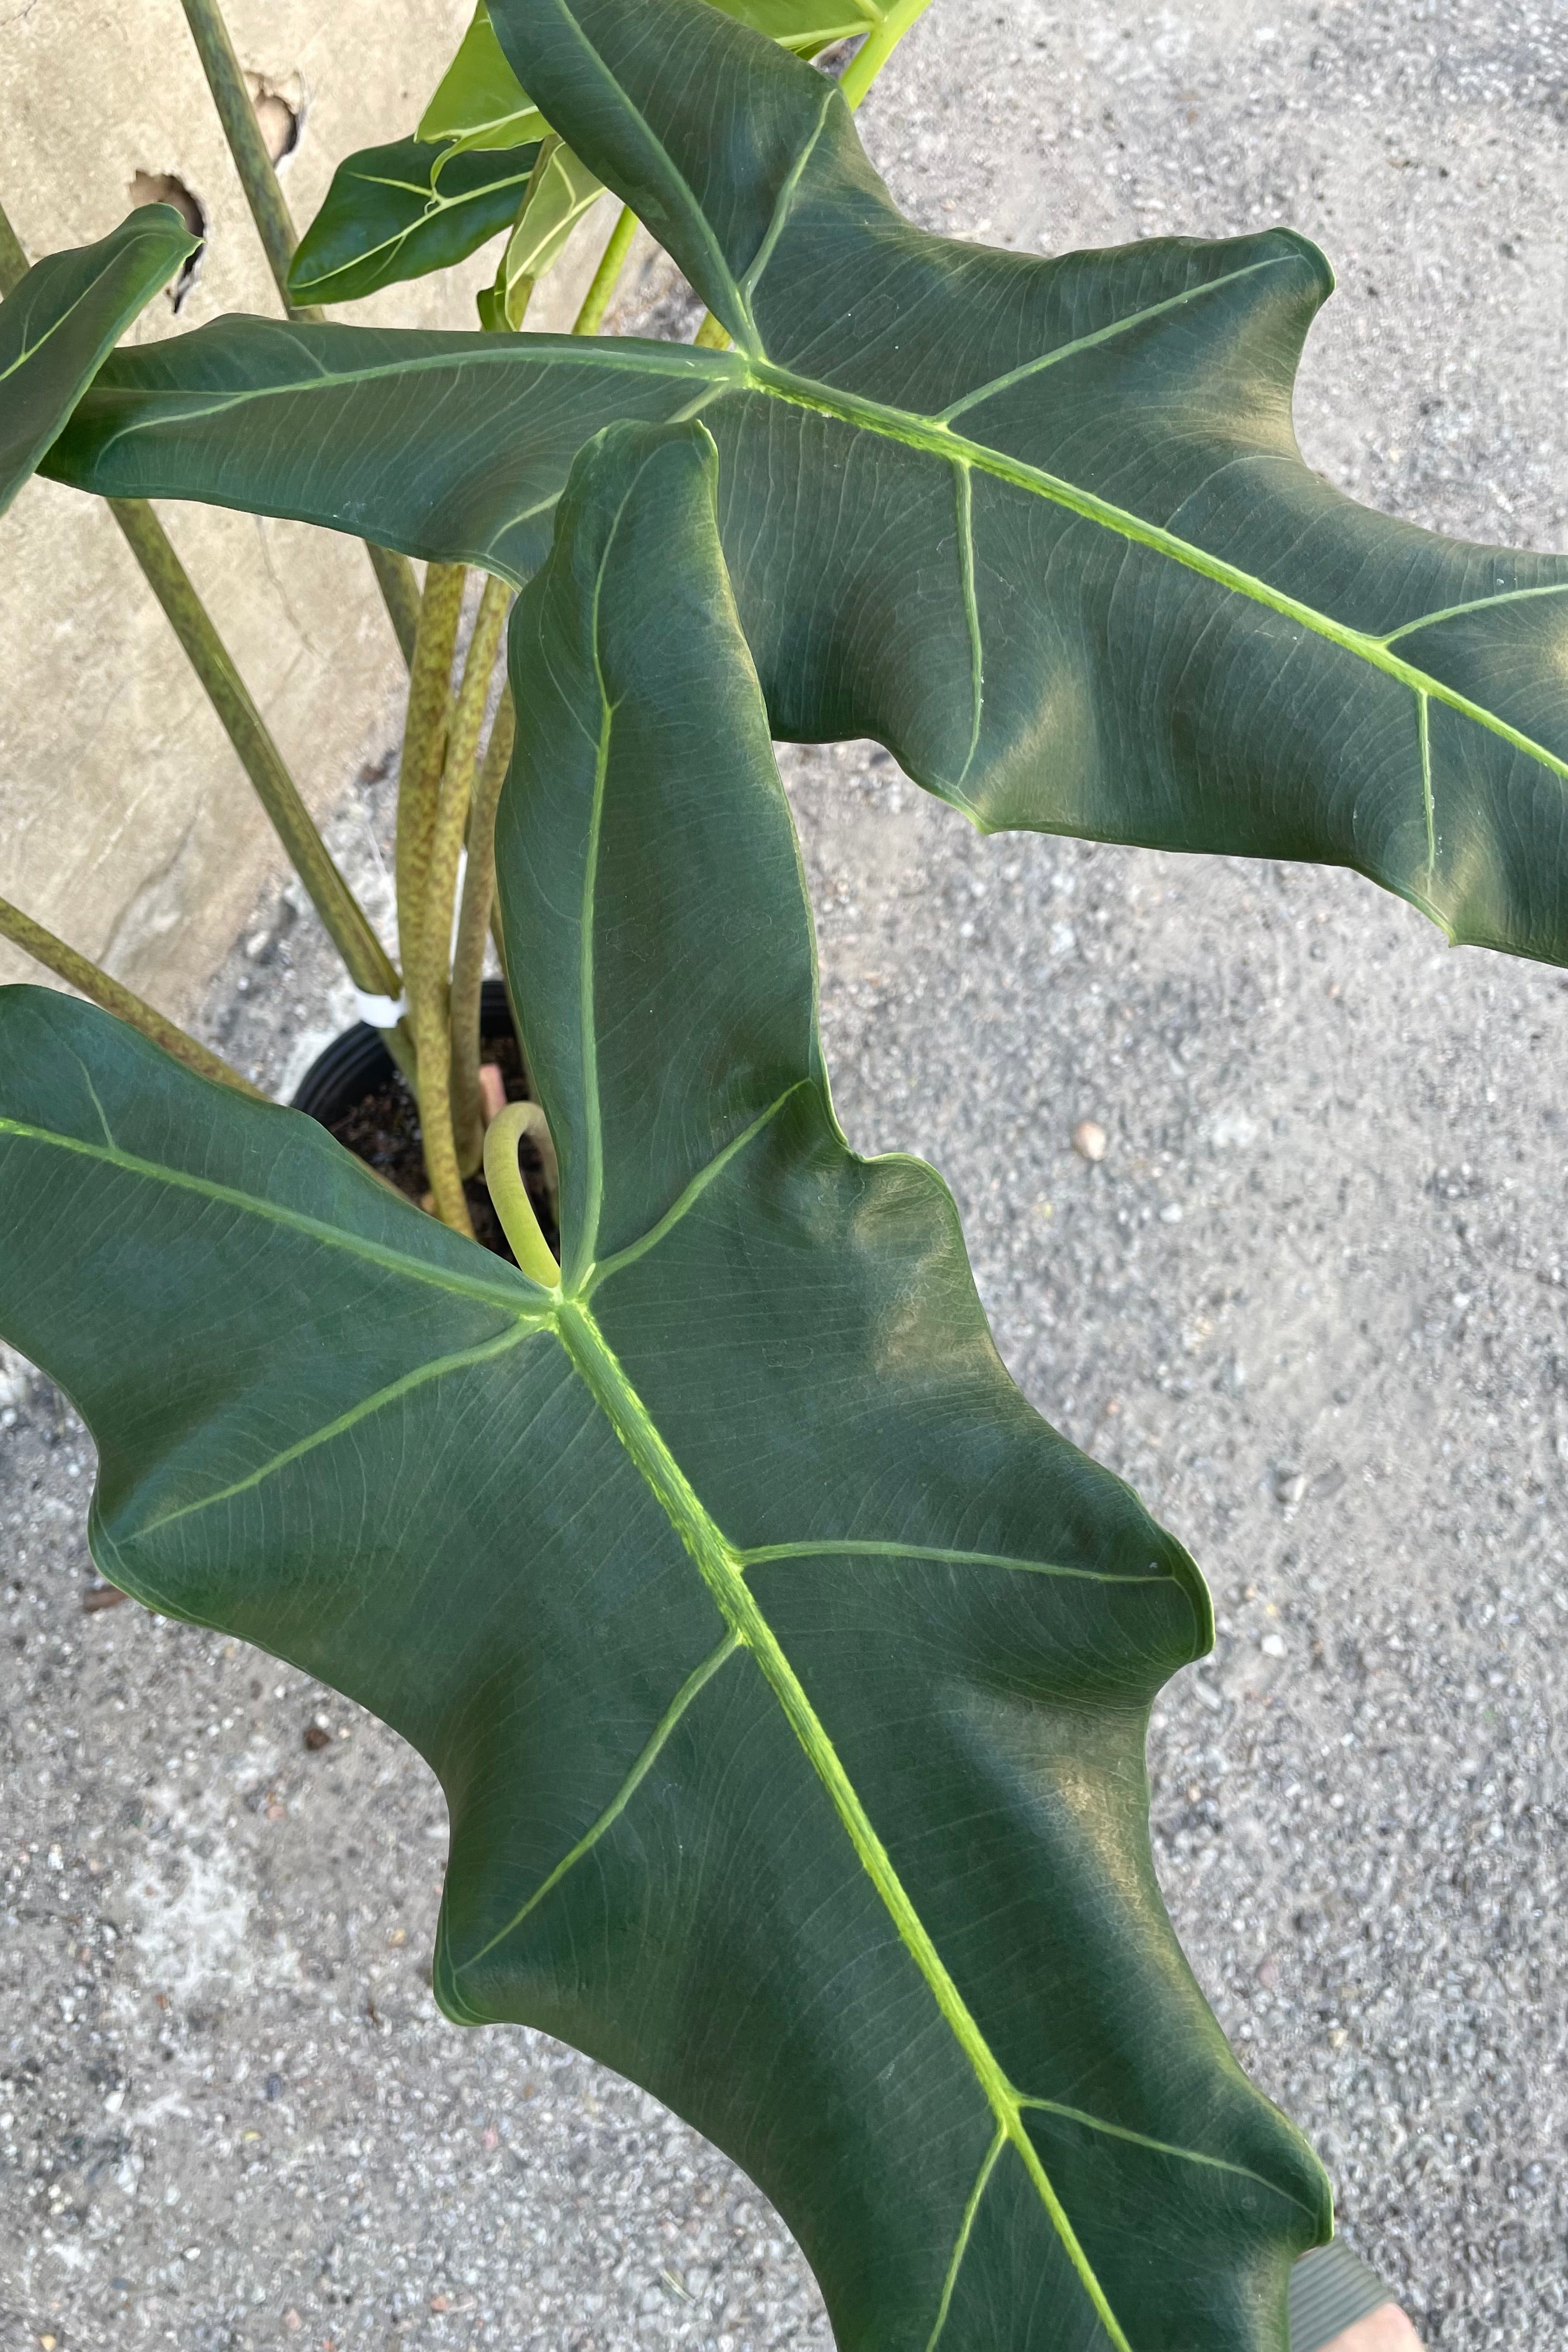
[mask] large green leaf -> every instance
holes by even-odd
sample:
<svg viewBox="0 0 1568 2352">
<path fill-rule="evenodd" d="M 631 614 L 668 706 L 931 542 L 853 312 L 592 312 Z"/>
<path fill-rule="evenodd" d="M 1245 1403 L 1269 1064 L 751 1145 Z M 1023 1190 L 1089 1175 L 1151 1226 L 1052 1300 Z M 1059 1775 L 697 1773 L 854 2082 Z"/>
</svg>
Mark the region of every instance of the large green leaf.
<svg viewBox="0 0 1568 2352">
<path fill-rule="evenodd" d="M 712 444 L 694 427 L 619 430 L 586 456 L 564 503 L 554 555 L 517 611 L 510 659 L 520 742 L 498 829 L 501 895 L 523 1038 L 560 1153 L 562 1286 L 544 1290 L 400 1203 L 303 1118 L 208 1087 L 89 1008 L 28 990 L 0 995 L 0 1328 L 66 1386 L 100 1445 L 91 1542 L 103 1572 L 157 1608 L 258 1641 L 365 1703 L 413 1741 L 441 1777 L 453 1826 L 434 1984 L 452 2017 L 531 2021 L 637 2078 L 738 2158 L 784 2213 L 824 2286 L 840 2346 L 974 2352 L 1224 2352 L 1281 2344 L 1289 2259 L 1327 2231 L 1327 2188 L 1302 2145 L 1238 2072 L 1174 1945 L 1152 1871 L 1142 1742 L 1152 1693 L 1209 1642 L 1209 1603 L 1194 1568 L 1125 1487 L 1046 1426 L 1011 1385 L 991 1344 L 946 1189 L 921 1162 L 857 1158 L 835 1125 L 816 1029 L 816 961 L 795 840 L 718 546 Z"/>
<path fill-rule="evenodd" d="M 1563 961 L 1568 941 L 1568 559 L 1470 546 L 1381 518 L 1333 491 L 1303 464 L 1291 430 L 1290 390 L 1302 341 L 1331 281 L 1316 249 L 1285 230 L 1205 245 L 1174 238 L 1043 261 L 923 235 L 900 217 L 859 147 L 843 99 L 813 70 L 694 0 L 496 0 L 496 21 L 563 136 L 646 219 L 738 339 L 734 353 L 581 347 L 526 336 L 504 352 L 435 340 L 313 341 L 225 325 L 155 352 L 118 356 L 50 461 L 69 480 L 301 512 L 425 554 L 468 558 L 521 577 L 541 560 L 551 508 L 575 446 L 626 396 L 629 415 L 701 412 L 721 450 L 721 529 L 777 735 L 879 738 L 921 782 L 990 827 L 1027 826 L 1154 845 L 1345 863 L 1406 896 L 1458 938 Z"/>
<path fill-rule="evenodd" d="M 350 155 L 338 166 L 324 202 L 297 248 L 289 271 L 289 294 L 301 305 L 357 299 L 388 285 L 454 266 L 511 225 L 522 199 L 538 150 L 537 133 L 532 143 L 448 157 L 446 146 L 409 139 Z"/>
<path fill-rule="evenodd" d="M 87 385 L 119 337 L 197 244 L 172 206 L 139 206 L 111 234 L 91 245 L 50 255 L 28 270 L 0 306 L 0 513 L 5 510 L 58 436 Z"/>
</svg>

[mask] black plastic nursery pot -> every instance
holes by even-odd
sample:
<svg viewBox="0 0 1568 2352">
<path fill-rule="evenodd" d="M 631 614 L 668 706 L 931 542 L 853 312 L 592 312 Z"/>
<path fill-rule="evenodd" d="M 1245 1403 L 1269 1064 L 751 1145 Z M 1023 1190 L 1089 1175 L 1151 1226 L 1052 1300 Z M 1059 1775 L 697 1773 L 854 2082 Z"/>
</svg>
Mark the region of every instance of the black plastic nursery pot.
<svg viewBox="0 0 1568 2352">
<path fill-rule="evenodd" d="M 417 1102 L 377 1029 L 360 1022 L 333 1040 L 312 1064 L 295 1094 L 292 1106 L 312 1117 L 349 1150 L 416 1204 L 427 1204 Z M 517 1037 L 504 982 L 491 978 L 483 982 L 480 1008 L 481 1061 L 500 1067 L 508 1101 L 533 1098 L 531 1081 Z M 495 1254 L 512 1258 L 481 1176 L 475 1175 L 465 1188 L 477 1238 Z M 520 1165 L 544 1236 L 552 1248 L 557 1244 L 553 1207 L 545 1190 L 541 1166 L 526 1138 L 520 1150 Z"/>
</svg>

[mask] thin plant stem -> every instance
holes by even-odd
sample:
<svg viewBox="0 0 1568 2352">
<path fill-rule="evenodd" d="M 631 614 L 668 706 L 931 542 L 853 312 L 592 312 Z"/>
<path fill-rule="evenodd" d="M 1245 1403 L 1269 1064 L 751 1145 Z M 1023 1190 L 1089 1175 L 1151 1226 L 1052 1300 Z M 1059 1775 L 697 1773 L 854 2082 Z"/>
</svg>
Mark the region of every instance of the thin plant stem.
<svg viewBox="0 0 1568 2352">
<path fill-rule="evenodd" d="M 507 584 L 492 575 L 485 582 L 447 736 L 447 756 L 430 855 L 430 877 L 426 921 L 430 953 L 423 964 L 426 982 L 438 980 L 446 1001 L 447 1050 L 451 1076 L 449 1100 L 455 1107 L 459 1092 L 466 1106 L 478 1091 L 478 1034 L 470 1037 L 454 1026 L 446 948 L 451 940 L 458 868 L 468 825 L 483 719 L 510 594 Z M 451 1113 L 458 1165 L 466 1175 L 474 1164 L 458 1142 L 455 1108 Z"/>
<path fill-rule="evenodd" d="M 7 901 L 0 898 L 0 934 L 87 997 L 130 1025 L 198 1074 L 260 1101 L 267 1098 L 228 1064 L 62 940 Z"/>
<path fill-rule="evenodd" d="M 419 611 L 420 589 L 412 565 L 406 557 L 368 540 L 363 544 L 384 601 L 405 667 L 411 667 Z"/>
<path fill-rule="evenodd" d="M 896 0 L 872 28 L 838 79 L 838 87 L 851 110 L 857 110 L 899 43 L 931 4 L 931 0 Z M 724 349 L 730 344 L 730 333 L 710 310 L 706 312 L 693 340 L 696 348 Z"/>
<path fill-rule="evenodd" d="M 452 664 L 467 574 L 462 564 L 432 563 L 427 568 L 409 692 L 400 764 L 395 853 L 395 885 L 400 950 L 406 985 L 423 959 L 426 910 L 428 907 L 430 866 L 445 753 Z"/>
<path fill-rule="evenodd" d="M 331 857 L 257 708 L 154 511 L 144 502 L 109 499 L 110 508 L 210 699 L 281 842 L 358 989 L 367 993 L 396 997 L 400 982 L 395 967 Z"/>
<path fill-rule="evenodd" d="M 596 333 L 626 258 L 638 224 L 637 215 L 629 205 L 625 205 L 616 224 L 571 331 L 575 335 L 589 336 Z"/>
<path fill-rule="evenodd" d="M 152 507 L 142 500 L 105 500 L 173 628 L 356 987 L 367 994 L 396 998 L 401 986 L 395 968 L 329 853 L 238 671 Z M 0 293 L 9 293 L 28 267 L 26 252 L 0 206 Z M 413 1071 L 412 1044 L 402 1028 L 384 1032 L 399 1066 Z"/>
<path fill-rule="evenodd" d="M 421 1076 L 418 1092 L 422 1147 L 436 1213 L 446 1225 L 471 1239 L 475 1237 L 453 1139 L 450 1091 L 449 1035 L 443 982 L 437 1013 L 428 1023 L 414 1022 L 415 1034 L 420 1055 Z"/>
<path fill-rule="evenodd" d="M 286 312 L 292 319 L 312 323 L 324 315 L 318 307 L 295 304 L 287 279 L 298 236 L 273 164 L 258 124 L 251 97 L 216 0 L 183 0 L 184 13 L 242 186 Z M 419 593 L 408 558 L 368 542 L 367 551 L 405 663 L 411 663 Z"/>
<path fill-rule="evenodd" d="M 426 1166 L 437 1212 L 447 1225 L 473 1237 L 451 1127 L 447 945 L 430 919 L 432 875 L 447 741 L 452 663 L 466 578 L 464 566 L 431 563 L 426 570 L 409 692 L 398 793 L 395 873 L 401 959 L 417 1062 L 416 1082 Z"/>
<path fill-rule="evenodd" d="M 838 84 L 851 110 L 857 110 L 900 41 L 928 7 L 931 0 L 895 0 L 865 40 L 841 77 Z"/>
<path fill-rule="evenodd" d="M 453 955 L 450 1002 L 452 1048 L 452 1116 L 459 1165 L 467 1175 L 479 1168 L 483 1151 L 484 1126 L 479 1081 L 480 1003 L 487 939 L 489 929 L 495 882 L 495 817 L 500 793 L 510 760 L 515 733 L 515 716 L 510 686 L 504 687 L 470 803 L 468 851 Z"/>
</svg>

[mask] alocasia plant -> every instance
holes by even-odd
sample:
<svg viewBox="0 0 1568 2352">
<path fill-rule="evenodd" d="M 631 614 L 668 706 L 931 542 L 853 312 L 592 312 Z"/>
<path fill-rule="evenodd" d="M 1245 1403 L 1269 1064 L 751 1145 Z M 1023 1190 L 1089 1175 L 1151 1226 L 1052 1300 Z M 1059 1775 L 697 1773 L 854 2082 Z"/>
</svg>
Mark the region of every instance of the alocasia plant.
<svg viewBox="0 0 1568 2352">
<path fill-rule="evenodd" d="M 1379 517 L 1332 490 L 1302 463 L 1290 425 L 1290 384 L 1304 334 L 1331 282 L 1316 249 L 1285 230 L 1205 245 L 1175 238 L 1043 262 L 922 234 L 900 215 L 862 152 L 842 95 L 811 68 L 696 0 L 493 0 L 493 26 L 552 127 L 653 228 L 735 341 L 732 351 L 524 336 L 501 341 L 229 322 L 112 360 L 47 465 L 83 487 L 213 499 L 367 531 L 411 552 L 479 563 L 520 582 L 541 562 L 565 471 L 586 434 L 616 417 L 702 416 L 721 452 L 721 526 L 741 612 L 778 736 L 872 736 L 983 827 L 1036 826 L 1125 842 L 1351 864 L 1411 899 L 1458 938 L 1561 961 L 1568 952 L 1568 865 L 1561 811 L 1568 771 L 1568 559 L 1473 547 Z"/>
<path fill-rule="evenodd" d="M 28 989 L 0 996 L 0 1292 L 5 1332 L 67 1387 L 100 1448 L 91 1541 L 105 1573 L 157 1609 L 258 1641 L 374 1708 L 426 1755 L 446 1789 L 453 1831 L 434 1983 L 449 2015 L 539 2023 L 643 2082 L 737 2157 L 780 2206 L 822 2282 L 840 2346 L 1190 2352 L 1280 2341 L 1289 2262 L 1328 2229 L 1327 2188 L 1301 2143 L 1237 2071 L 1174 1943 L 1152 1872 L 1142 1749 L 1152 1694 L 1211 1639 L 1202 1580 L 1126 1488 L 1047 1427 L 1011 1385 L 992 1347 L 945 1187 L 921 1162 L 857 1158 L 834 1122 L 816 1033 L 813 939 L 795 840 L 715 529 L 716 449 L 700 425 L 613 432 L 578 461 L 549 562 L 516 610 L 510 660 L 520 735 L 498 826 L 500 895 L 521 1034 L 560 1157 L 560 1277 L 491 1135 L 492 1189 L 531 1280 L 399 1202 L 308 1119 L 205 1085 L 98 1013 Z"/>
<path fill-rule="evenodd" d="M 290 289 L 348 294 L 451 260 L 477 221 L 516 225 L 486 316 L 512 327 L 549 243 L 598 182 L 642 217 L 710 309 L 697 344 L 230 321 L 110 360 L 45 463 L 59 478 L 121 497 L 187 496 L 319 521 L 426 558 L 397 844 L 404 973 L 426 1107 L 446 1097 L 447 992 L 476 1002 L 488 878 L 449 967 L 448 915 L 464 824 L 483 860 L 513 705 L 478 769 L 479 719 L 509 587 L 517 742 L 496 849 L 509 976 L 542 1107 L 501 1114 L 484 1149 L 519 1273 L 397 1202 L 306 1121 L 208 1087 L 100 1015 L 27 991 L 0 1000 L 0 1321 L 74 1395 L 101 1447 L 93 1543 L 105 1573 L 160 1608 L 256 1639 L 374 1707 L 431 1759 L 450 1801 L 454 1841 L 434 1981 L 451 2016 L 532 2020 L 637 2077 L 732 2152 L 777 2201 L 821 2279 L 840 2345 L 964 2352 L 1278 2347 L 1289 2260 L 1327 2231 L 1327 2188 L 1305 2149 L 1237 2072 L 1174 1947 L 1150 1868 L 1142 1740 L 1152 1693 L 1210 1636 L 1198 1573 L 1125 1489 L 1048 1431 L 1010 1386 L 989 1341 L 945 1192 L 918 1162 L 858 1160 L 834 1125 L 816 1039 L 811 929 L 768 736 L 873 735 L 977 824 L 1356 865 L 1465 938 L 1568 962 L 1568 561 L 1462 546 L 1367 513 L 1310 475 L 1291 434 L 1290 384 L 1327 266 L 1289 232 L 1037 260 L 927 236 L 900 216 L 857 142 L 847 104 L 913 8 L 881 16 L 841 88 L 796 58 L 843 29 L 805 0 L 780 12 L 687 0 L 490 0 L 388 189 L 352 158 L 295 262 Z M 561 1265 L 534 1225 L 514 1164 L 519 1126 L 545 1120 L 559 1160 Z M 450 664 L 467 563 L 490 573 L 460 692 Z M 454 1063 L 449 1172 L 480 1129 Z"/>
</svg>

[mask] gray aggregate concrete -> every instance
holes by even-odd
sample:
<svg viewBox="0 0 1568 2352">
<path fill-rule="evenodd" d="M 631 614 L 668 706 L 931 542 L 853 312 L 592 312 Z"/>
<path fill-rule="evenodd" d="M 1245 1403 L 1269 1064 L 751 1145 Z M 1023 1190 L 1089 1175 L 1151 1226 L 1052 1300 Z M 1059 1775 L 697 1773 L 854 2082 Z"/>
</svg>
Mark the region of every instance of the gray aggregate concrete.
<svg viewBox="0 0 1568 2352">
<path fill-rule="evenodd" d="M 1568 1388 L 1564 978 L 1444 943 L 1415 914 L 1349 876 L 971 834 L 866 745 L 785 755 L 821 929 L 825 1027 L 841 1117 L 859 1147 L 921 1150 L 952 1182 L 1004 1355 L 1047 1415 L 1133 1482 L 1205 1566 L 1220 1613 L 1217 1654 L 1164 1695 L 1151 1745 L 1156 1853 L 1172 1911 L 1204 1985 L 1254 2074 L 1312 2137 L 1335 2179 L 1344 2224 L 1445 2352 L 1555 2344 L 1568 2315 L 1568 2010 L 1563 1969 Z M 253 1651 L 121 1608 L 84 1612 L 89 1447 L 59 1398 L 15 1367 L 0 1422 L 0 1708 L 6 1799 L 0 1864 L 0 2343 L 219 2347 L 826 2347 L 826 2324 L 796 2252 L 753 2189 L 647 2097 L 536 2035 L 445 2025 L 426 1982 L 445 1840 L 441 1800 L 422 1766 L 382 1727 Z M 1310 347 L 1298 412 L 1310 460 L 1374 504 L 1472 536 L 1562 547 L 1568 508 L 1563 417 L 1568 13 L 1493 0 L 1454 5 L 960 9 L 939 2 L 866 110 L 868 141 L 903 202 L 927 223 L 1037 249 L 1286 218 L 1321 238 L 1342 282 Z M 346 1012 L 311 927 L 272 894 L 213 991 L 207 1032 L 273 1085 L 293 1074 Z M 339 846 L 374 898 L 386 775 L 361 777 L 339 814 Z M 1108 1132 L 1098 1166 L 1069 1148 L 1082 1118 Z"/>
</svg>

